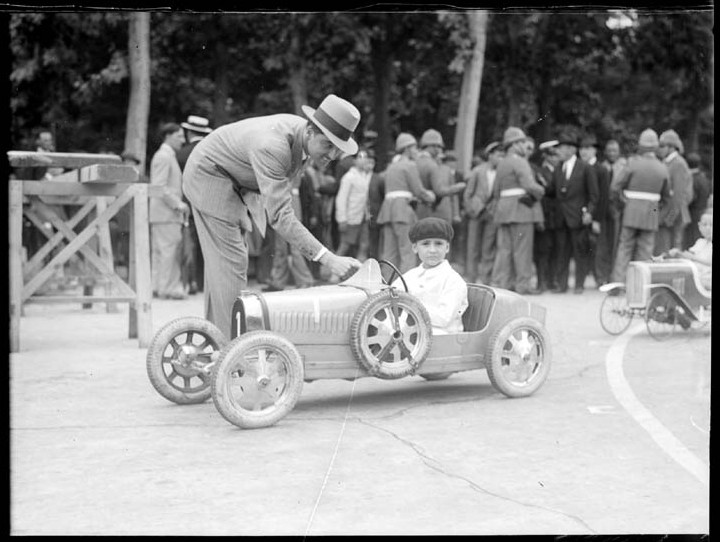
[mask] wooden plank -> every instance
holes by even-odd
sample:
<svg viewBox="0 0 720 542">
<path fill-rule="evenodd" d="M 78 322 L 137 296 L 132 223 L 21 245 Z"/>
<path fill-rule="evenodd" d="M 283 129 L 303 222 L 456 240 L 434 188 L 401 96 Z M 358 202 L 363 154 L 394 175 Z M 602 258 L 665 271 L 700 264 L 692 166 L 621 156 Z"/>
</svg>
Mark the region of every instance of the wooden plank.
<svg viewBox="0 0 720 542">
<path fill-rule="evenodd" d="M 104 196 L 118 196 L 126 191 L 128 187 L 137 184 L 145 184 L 149 197 L 161 197 L 164 193 L 164 187 L 156 185 L 150 185 L 146 183 L 88 183 L 66 182 L 44 181 L 29 181 L 23 183 L 23 193 L 27 195 L 34 195 L 49 196 L 54 195 L 61 196 L 65 195 L 72 196 L 89 196 L 93 197 Z"/>
<path fill-rule="evenodd" d="M 120 156 L 112 154 L 72 153 L 21 151 L 8 151 L 7 156 L 11 167 L 48 167 L 79 168 L 95 164 L 122 164 Z"/>
<path fill-rule="evenodd" d="M 137 182 L 139 178 L 138 172 L 133 166 L 120 164 L 96 164 L 84 167 L 58 175 L 46 182 L 69 182 L 90 183 L 94 182 L 105 183 L 130 183 Z"/>
<path fill-rule="evenodd" d="M 135 289 L 137 296 L 137 301 L 135 307 L 137 311 L 137 327 L 139 346 L 146 349 L 150 344 L 152 331 L 152 314 L 151 310 L 152 298 L 152 290 L 150 256 L 148 189 L 149 185 L 144 183 L 134 184 L 135 194 L 133 205 L 134 211 L 133 215 L 135 263 L 136 268 L 135 283 Z"/>
<path fill-rule="evenodd" d="M 109 225 L 109 223 L 106 223 L 98 229 L 98 250 L 100 259 L 104 262 L 111 274 L 108 278 L 115 275 L 114 263 Z M 107 199 L 99 196 L 96 200 L 97 213 L 100 214 L 107 208 Z M 113 303 L 107 303 L 106 310 L 109 313 L 117 313 L 118 309 L 117 305 Z M 105 290 L 106 296 L 110 296 L 112 289 L 109 280 L 105 285 Z"/>
<path fill-rule="evenodd" d="M 25 303 L 32 304 L 50 304 L 73 303 L 110 303 L 133 302 L 136 297 L 120 296 L 98 296 L 76 295 L 53 295 L 51 296 L 38 296 L 29 298 Z"/>
<path fill-rule="evenodd" d="M 20 348 L 20 322 L 22 307 L 23 280 L 22 275 L 22 224 L 23 216 L 22 193 L 22 183 L 18 181 L 10 181 L 9 194 L 9 276 L 10 325 L 9 348 L 10 352 L 18 352 Z"/>
<path fill-rule="evenodd" d="M 50 276 L 56 267 L 62 265 L 82 246 L 94 235 L 99 224 L 107 222 L 126 203 L 135 195 L 134 187 L 144 185 L 130 185 L 126 192 L 117 198 L 105 211 L 86 226 L 85 230 L 76 237 L 62 250 L 32 279 L 23 287 L 23 298 L 27 300 Z M 149 258 L 145 256 L 146 261 Z"/>
<path fill-rule="evenodd" d="M 76 252 L 81 252 L 87 259 L 90 264 L 95 266 L 97 270 L 115 286 L 121 294 L 130 295 L 135 295 L 135 292 L 123 282 L 121 278 L 115 274 L 112 262 L 108 265 L 106 261 L 99 256 L 89 247 L 84 244 L 79 246 Z M 72 243 L 79 235 L 77 234 L 55 214 L 53 210 L 49 208 L 40 202 L 38 202 L 39 207 L 46 212 L 53 226 L 61 233 Z M 97 228 L 99 236 L 103 226 L 107 228 L 107 221 L 98 224 Z M 107 208 L 107 205 L 103 210 L 98 212 L 98 217 L 104 213 Z M 84 230 L 80 235 L 84 234 Z M 87 228 L 91 227 L 88 224 Z M 112 253 L 110 257 L 112 260 Z"/>
</svg>

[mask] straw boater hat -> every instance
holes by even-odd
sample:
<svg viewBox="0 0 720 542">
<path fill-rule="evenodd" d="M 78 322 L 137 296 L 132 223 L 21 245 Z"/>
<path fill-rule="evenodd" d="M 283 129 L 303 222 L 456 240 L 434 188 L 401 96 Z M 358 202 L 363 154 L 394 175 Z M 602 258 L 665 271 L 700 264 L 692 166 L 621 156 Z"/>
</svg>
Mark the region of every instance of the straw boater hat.
<svg viewBox="0 0 720 542">
<path fill-rule="evenodd" d="M 546 152 L 558 146 L 560 141 L 556 140 L 550 140 L 541 143 L 538 148 L 541 152 Z"/>
<path fill-rule="evenodd" d="M 301 106 L 303 113 L 318 126 L 323 133 L 332 143 L 346 154 L 353 155 L 357 153 L 358 146 L 352 136 L 360 121 L 360 114 L 356 107 L 349 102 L 330 93 L 316 110 L 306 105 Z"/>
<path fill-rule="evenodd" d="M 187 117 L 187 122 L 181 123 L 181 127 L 188 130 L 199 133 L 203 133 L 207 134 L 213 131 L 210 127 L 208 119 L 200 116 L 191 115 Z"/>
</svg>

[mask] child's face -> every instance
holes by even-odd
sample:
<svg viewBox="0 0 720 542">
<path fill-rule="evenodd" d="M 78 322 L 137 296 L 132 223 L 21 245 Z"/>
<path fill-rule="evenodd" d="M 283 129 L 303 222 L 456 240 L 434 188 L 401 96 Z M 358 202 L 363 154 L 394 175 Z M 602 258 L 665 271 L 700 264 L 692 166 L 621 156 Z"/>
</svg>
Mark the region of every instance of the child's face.
<svg viewBox="0 0 720 542">
<path fill-rule="evenodd" d="M 713 221 L 713 216 L 705 214 L 701 216 L 698 225 L 699 230 L 702 236 L 706 239 L 712 241 Z"/>
<path fill-rule="evenodd" d="M 424 267 L 429 268 L 434 267 L 442 262 L 448 253 L 450 247 L 448 241 L 441 239 L 424 239 L 412 244 L 412 249 L 419 257 Z"/>
</svg>

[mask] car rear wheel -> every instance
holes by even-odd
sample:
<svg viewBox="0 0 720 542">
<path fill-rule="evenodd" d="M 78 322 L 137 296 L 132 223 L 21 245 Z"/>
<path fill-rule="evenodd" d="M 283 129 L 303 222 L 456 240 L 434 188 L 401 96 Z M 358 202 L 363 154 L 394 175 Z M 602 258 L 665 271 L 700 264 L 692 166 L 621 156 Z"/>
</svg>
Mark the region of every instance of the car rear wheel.
<svg viewBox="0 0 720 542">
<path fill-rule="evenodd" d="M 213 401 L 218 411 L 228 422 L 241 428 L 251 429 L 265 427 L 275 424 L 293 409 L 301 394 L 304 380 L 304 368 L 301 355 L 293 343 L 281 335 L 270 331 L 262 330 L 247 333 L 239 336 L 225 346 L 221 352 L 217 366 L 213 373 L 212 392 Z"/>
<path fill-rule="evenodd" d="M 224 334 L 212 323 L 199 317 L 183 317 L 170 322 L 158 331 L 151 342 L 146 357 L 146 369 L 150 382 L 157 392 L 165 398 L 178 404 L 193 404 L 205 402 L 211 396 L 211 374 L 213 363 L 217 358 L 221 349 L 228 341 Z"/>
<path fill-rule="evenodd" d="M 371 296 L 360 306 L 351 324 L 350 331 L 351 337 L 350 346 L 356 360 L 364 366 L 372 376 L 387 379 L 395 379 L 414 374 L 429 354 L 432 341 L 432 329 L 429 314 L 421 302 L 409 294 L 390 289 L 386 289 Z"/>
<path fill-rule="evenodd" d="M 678 325 L 678 316 L 677 311 L 682 310 L 677 304 L 670 294 L 662 290 L 654 293 L 650 298 L 646 307 L 645 316 L 646 326 L 649 334 L 656 340 L 664 340 L 673 335 Z"/>
<path fill-rule="evenodd" d="M 489 378 L 494 387 L 499 391 L 509 397 L 522 397 L 531 395 L 541 387 L 549 374 L 551 358 L 551 351 L 549 337 L 543 325 L 530 317 L 521 317 L 509 321 L 495 333 L 489 347 L 486 363 Z"/>
<path fill-rule="evenodd" d="M 633 315 L 631 310 L 628 305 L 625 289 L 611 292 L 606 295 L 601 304 L 600 311 L 600 324 L 604 331 L 611 335 L 618 335 L 627 330 L 631 323 Z"/>
</svg>

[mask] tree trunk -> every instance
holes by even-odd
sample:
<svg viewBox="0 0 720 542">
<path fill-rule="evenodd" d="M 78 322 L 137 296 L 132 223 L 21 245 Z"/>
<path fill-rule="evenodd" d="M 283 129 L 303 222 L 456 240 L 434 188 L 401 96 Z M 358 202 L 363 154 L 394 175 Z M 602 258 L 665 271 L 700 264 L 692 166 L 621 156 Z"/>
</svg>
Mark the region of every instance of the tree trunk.
<svg viewBox="0 0 720 542">
<path fill-rule="evenodd" d="M 472 55 L 465 65 L 458 111 L 458 120 L 456 128 L 454 147 L 458 155 L 458 169 L 463 175 L 467 175 L 470 171 L 474 147 L 474 138 L 482 80 L 487 34 L 487 28 L 488 14 L 486 10 L 477 10 L 467 13 L 471 35 L 474 41 Z"/>
<path fill-rule="evenodd" d="M 304 116 L 302 112 L 301 106 L 308 103 L 308 99 L 305 62 L 303 52 L 303 44 L 302 33 L 305 28 L 296 22 L 291 30 L 290 45 L 288 57 L 289 60 L 288 67 L 289 72 L 288 81 L 292 96 L 294 109 L 297 115 Z"/>
<path fill-rule="evenodd" d="M 215 88 L 213 98 L 213 127 L 218 127 L 228 123 L 229 119 L 227 108 L 227 102 L 229 95 L 229 85 L 228 74 L 230 70 L 229 65 L 229 57 L 227 47 L 223 41 L 219 40 L 216 45 L 215 70 L 214 78 L 215 80 Z"/>
<path fill-rule="evenodd" d="M 134 153 L 140 160 L 140 171 L 145 172 L 148 122 L 149 114 L 151 89 L 150 66 L 150 12 L 134 12 L 130 14 L 129 27 L 128 49 L 130 82 L 130 92 L 126 126 L 125 149 Z"/>
<path fill-rule="evenodd" d="M 375 82 L 373 94 L 374 98 L 374 110 L 375 124 L 374 128 L 378 134 L 375 151 L 376 155 L 377 170 L 381 171 L 389 164 L 390 153 L 394 148 L 394 144 L 389 111 L 392 83 L 392 68 L 393 58 L 388 40 L 390 29 L 386 23 L 386 31 L 383 38 L 373 39 L 371 43 L 371 59 Z"/>
</svg>

